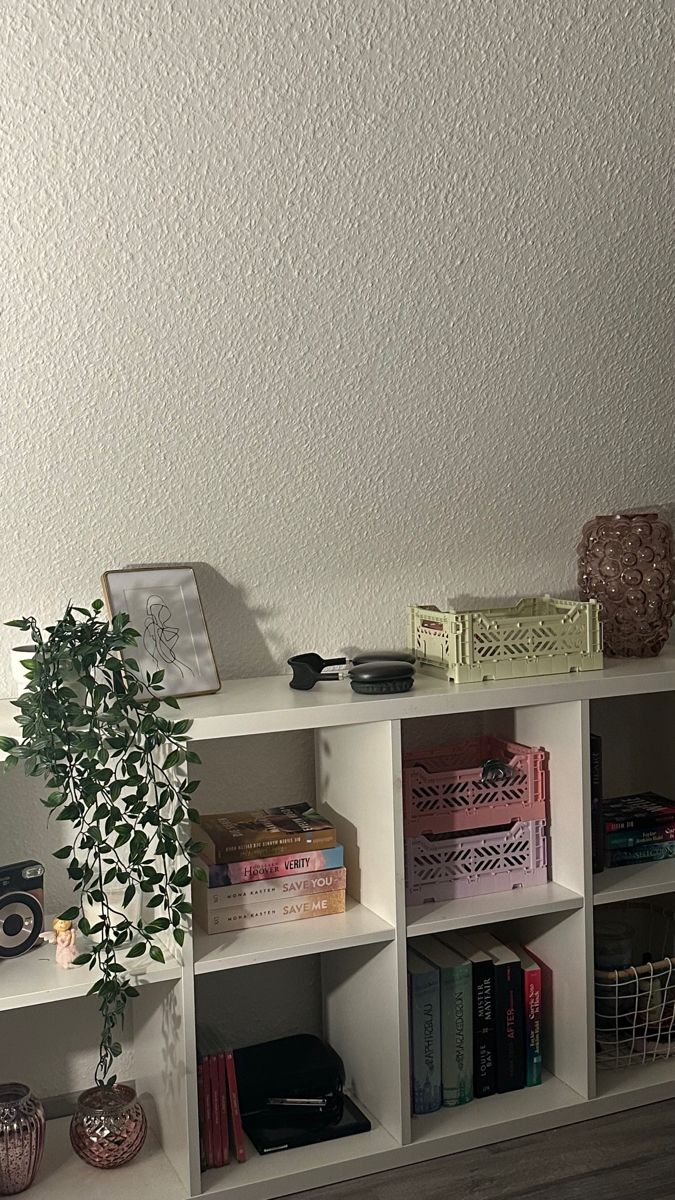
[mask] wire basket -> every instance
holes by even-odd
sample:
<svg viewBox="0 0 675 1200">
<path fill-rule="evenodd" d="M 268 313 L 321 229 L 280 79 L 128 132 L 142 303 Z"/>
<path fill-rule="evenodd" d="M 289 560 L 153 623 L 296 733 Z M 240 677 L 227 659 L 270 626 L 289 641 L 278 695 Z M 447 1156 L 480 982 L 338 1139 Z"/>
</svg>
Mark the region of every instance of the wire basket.
<svg viewBox="0 0 675 1200">
<path fill-rule="evenodd" d="M 405 831 L 407 836 L 464 831 L 471 833 L 479 829 L 520 821 L 542 820 L 546 819 L 546 751 L 503 740 L 489 734 L 444 746 L 407 752 L 403 761 L 403 796 Z M 507 771 L 494 777 L 484 771 L 484 765 L 491 760 L 505 765 Z"/>
<path fill-rule="evenodd" d="M 673 912 L 645 902 L 622 907 L 620 916 L 630 922 L 634 953 L 651 960 L 619 970 L 595 970 L 595 1028 L 597 1065 L 602 1069 L 619 1069 L 671 1057 L 675 1052 L 675 920 Z"/>
</svg>

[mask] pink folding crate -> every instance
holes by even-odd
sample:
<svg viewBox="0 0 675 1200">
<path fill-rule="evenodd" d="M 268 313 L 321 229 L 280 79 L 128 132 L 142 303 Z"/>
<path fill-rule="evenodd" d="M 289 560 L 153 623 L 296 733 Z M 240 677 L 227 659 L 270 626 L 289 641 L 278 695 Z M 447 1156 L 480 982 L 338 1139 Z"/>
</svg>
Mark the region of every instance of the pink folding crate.
<svg viewBox="0 0 675 1200">
<path fill-rule="evenodd" d="M 548 882 L 546 825 L 544 821 L 515 822 L 511 827 L 468 835 L 442 835 L 412 837 L 406 838 L 406 902 L 412 906 L 458 898 L 511 890 Z"/>
<path fill-rule="evenodd" d="M 405 831 L 407 836 L 469 831 L 520 821 L 546 820 L 547 752 L 540 748 L 533 748 L 485 735 L 445 746 L 408 752 L 403 759 L 403 795 Z M 512 777 L 502 780 L 481 778 L 486 760 L 499 760 L 512 770 Z"/>
</svg>

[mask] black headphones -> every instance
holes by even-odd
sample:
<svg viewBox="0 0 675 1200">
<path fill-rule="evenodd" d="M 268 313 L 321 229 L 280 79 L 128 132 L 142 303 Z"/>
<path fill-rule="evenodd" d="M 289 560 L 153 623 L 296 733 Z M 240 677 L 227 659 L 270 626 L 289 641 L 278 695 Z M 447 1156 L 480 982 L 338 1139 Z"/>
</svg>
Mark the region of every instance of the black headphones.
<svg viewBox="0 0 675 1200">
<path fill-rule="evenodd" d="M 300 690 L 311 690 L 317 682 L 339 680 L 348 677 L 353 691 L 360 694 L 391 694 L 407 692 L 414 686 L 415 656 L 405 651 L 381 650 L 357 653 L 352 659 L 349 667 L 347 658 L 324 659 L 314 652 L 292 656 L 288 661 L 293 673 L 288 686 Z M 334 666 L 346 668 L 341 671 L 323 673 L 325 668 Z"/>
</svg>

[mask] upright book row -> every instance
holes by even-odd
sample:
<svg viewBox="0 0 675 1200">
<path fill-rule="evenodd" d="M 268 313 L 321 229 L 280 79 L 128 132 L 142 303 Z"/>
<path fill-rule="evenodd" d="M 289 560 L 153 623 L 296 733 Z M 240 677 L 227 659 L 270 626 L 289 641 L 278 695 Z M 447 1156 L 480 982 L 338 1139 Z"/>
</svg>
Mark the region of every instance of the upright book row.
<svg viewBox="0 0 675 1200">
<path fill-rule="evenodd" d="M 470 1102 L 497 1092 L 503 1093 L 541 1083 L 541 1009 L 542 965 L 520 946 L 504 944 L 488 931 L 472 931 L 469 937 L 452 932 L 416 938 L 408 950 L 408 971 L 411 1051 L 411 1097 L 413 1114 L 422 1114 Z"/>
</svg>

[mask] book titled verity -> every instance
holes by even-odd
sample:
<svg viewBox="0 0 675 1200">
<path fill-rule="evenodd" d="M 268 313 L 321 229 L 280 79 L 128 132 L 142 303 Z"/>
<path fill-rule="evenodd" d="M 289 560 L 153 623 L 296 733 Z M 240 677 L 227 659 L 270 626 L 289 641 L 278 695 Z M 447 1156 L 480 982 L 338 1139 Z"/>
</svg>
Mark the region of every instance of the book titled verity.
<svg viewBox="0 0 675 1200">
<path fill-rule="evenodd" d="M 430 935 L 416 938 L 414 942 L 415 951 L 440 970 L 441 1047 L 442 1103 L 446 1108 L 465 1104 L 473 1100 L 472 964 L 438 939 Z"/>
<path fill-rule="evenodd" d="M 333 825 L 306 803 L 265 809 L 202 815 L 199 824 L 194 826 L 194 838 L 204 844 L 203 855 L 214 864 L 232 863 L 273 855 L 288 854 L 293 851 L 325 850 L 336 846 L 336 832 Z"/>
<path fill-rule="evenodd" d="M 334 847 L 324 850 L 313 850 L 302 853 L 285 854 L 224 864 L 209 863 L 205 858 L 197 860 L 199 866 L 203 868 L 207 876 L 208 888 L 215 889 L 243 885 L 257 881 L 342 868 L 344 864 L 344 848 L 337 843 Z"/>
<path fill-rule="evenodd" d="M 408 947 L 407 956 L 410 1020 L 412 1109 L 417 1116 L 440 1109 L 442 1098 L 441 1061 L 440 996 L 440 974 L 438 969 Z"/>
<path fill-rule="evenodd" d="M 195 916 L 202 928 L 209 934 L 223 933 L 251 927 L 262 926 L 337 914 L 345 912 L 346 906 L 346 892 L 342 890 L 307 897 L 289 898 L 258 904 L 237 905 L 213 910 L 202 911 L 196 906 Z"/>
</svg>

